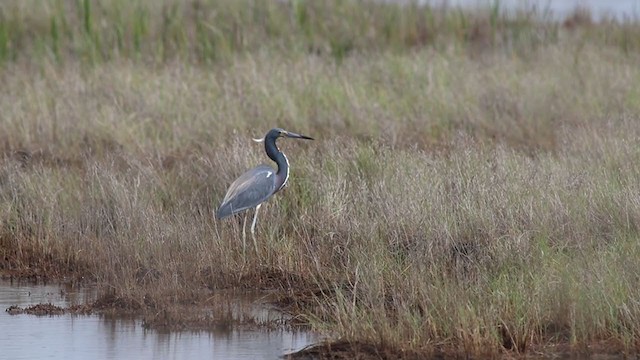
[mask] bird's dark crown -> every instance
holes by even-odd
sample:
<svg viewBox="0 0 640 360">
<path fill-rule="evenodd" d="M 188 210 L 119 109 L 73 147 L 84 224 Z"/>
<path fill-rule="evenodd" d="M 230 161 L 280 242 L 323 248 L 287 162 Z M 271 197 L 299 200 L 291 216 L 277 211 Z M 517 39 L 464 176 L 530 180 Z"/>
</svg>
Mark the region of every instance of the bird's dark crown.
<svg viewBox="0 0 640 360">
<path fill-rule="evenodd" d="M 279 128 L 272 128 L 265 136 L 265 138 L 276 138 L 284 136 L 284 135 L 288 132 L 283 129 Z"/>
</svg>

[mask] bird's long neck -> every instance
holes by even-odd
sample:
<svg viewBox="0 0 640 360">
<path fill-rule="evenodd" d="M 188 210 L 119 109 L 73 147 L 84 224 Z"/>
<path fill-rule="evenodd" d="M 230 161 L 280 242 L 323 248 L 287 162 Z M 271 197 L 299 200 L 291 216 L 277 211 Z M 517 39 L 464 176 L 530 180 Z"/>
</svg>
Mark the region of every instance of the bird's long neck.
<svg viewBox="0 0 640 360">
<path fill-rule="evenodd" d="M 275 138 L 270 138 L 265 141 L 265 149 L 267 154 L 269 158 L 273 160 L 277 165 L 276 181 L 277 181 L 276 185 L 277 191 L 281 190 L 285 185 L 288 179 L 289 175 L 289 165 L 287 157 L 277 147 Z"/>
</svg>

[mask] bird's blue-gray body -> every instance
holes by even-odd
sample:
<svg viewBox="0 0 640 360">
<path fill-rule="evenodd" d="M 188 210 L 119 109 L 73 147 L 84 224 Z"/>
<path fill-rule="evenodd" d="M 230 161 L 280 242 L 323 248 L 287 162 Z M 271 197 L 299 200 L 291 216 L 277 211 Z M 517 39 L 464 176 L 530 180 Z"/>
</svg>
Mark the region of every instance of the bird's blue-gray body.
<svg viewBox="0 0 640 360">
<path fill-rule="evenodd" d="M 239 212 L 255 207 L 265 201 L 279 189 L 277 176 L 275 170 L 269 166 L 265 165 L 261 165 L 246 172 L 232 183 L 216 214 L 218 219 L 221 219 Z"/>
<path fill-rule="evenodd" d="M 248 171 L 243 174 L 231 184 L 219 208 L 216 213 L 216 218 L 221 219 L 251 208 L 256 208 L 270 197 L 282 189 L 288 180 L 289 172 L 289 167 L 288 158 L 276 147 L 276 139 L 280 137 L 287 137 L 305 139 L 313 139 L 306 136 L 293 133 L 277 128 L 269 131 L 264 138 L 255 141 L 264 141 L 266 154 L 279 166 L 276 170 L 266 165 L 261 165 Z"/>
</svg>

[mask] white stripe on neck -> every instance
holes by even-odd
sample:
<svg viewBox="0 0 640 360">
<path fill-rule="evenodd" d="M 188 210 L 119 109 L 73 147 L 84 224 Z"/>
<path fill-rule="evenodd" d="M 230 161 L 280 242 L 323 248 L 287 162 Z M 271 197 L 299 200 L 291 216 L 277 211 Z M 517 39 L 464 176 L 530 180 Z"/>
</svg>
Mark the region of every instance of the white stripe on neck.
<svg viewBox="0 0 640 360">
<path fill-rule="evenodd" d="M 284 153 L 281 153 L 283 156 L 284 157 L 287 169 L 286 170 L 286 174 L 283 183 L 278 190 L 280 190 L 284 188 L 288 180 L 289 176 L 289 170 L 290 168 L 288 159 Z"/>
</svg>

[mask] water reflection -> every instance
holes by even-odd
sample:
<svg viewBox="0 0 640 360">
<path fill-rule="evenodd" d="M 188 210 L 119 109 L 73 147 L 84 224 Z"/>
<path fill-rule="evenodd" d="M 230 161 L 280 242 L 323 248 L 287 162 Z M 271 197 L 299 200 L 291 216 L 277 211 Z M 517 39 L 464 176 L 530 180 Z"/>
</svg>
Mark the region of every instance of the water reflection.
<svg viewBox="0 0 640 360">
<path fill-rule="evenodd" d="M 72 315 L 52 316 L 10 315 L 4 311 L 0 314 L 0 346 L 2 358 L 11 359 L 128 359 L 181 359 L 185 358 L 240 359 L 276 359 L 285 353 L 300 349 L 318 340 L 317 336 L 308 332 L 297 332 L 285 330 L 248 330 L 223 327 L 214 332 L 199 331 L 163 332 L 143 329 L 141 319 L 97 315 L 83 316 Z M 53 285 L 36 285 L 11 283 L 7 281 L 0 281 L 0 308 L 5 309 L 12 305 L 24 307 L 40 303 L 49 303 L 64 307 L 85 302 L 95 296 L 90 289 L 81 290 Z M 267 317 L 274 317 L 272 310 Z"/>
</svg>

